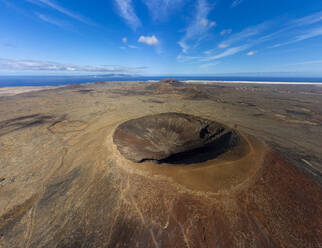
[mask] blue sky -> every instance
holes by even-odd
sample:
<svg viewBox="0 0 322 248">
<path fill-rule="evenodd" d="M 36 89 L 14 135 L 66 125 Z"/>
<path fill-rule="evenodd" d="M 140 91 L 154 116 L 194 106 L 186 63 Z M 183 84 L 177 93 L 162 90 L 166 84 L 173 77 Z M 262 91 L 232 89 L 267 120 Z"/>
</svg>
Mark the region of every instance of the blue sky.
<svg viewBox="0 0 322 248">
<path fill-rule="evenodd" d="M 304 73 L 310 75 L 322 75 L 322 0 L 316 0 L 191 0 L 26 0 L 0 0 L 0 75 L 13 74 L 21 75 L 30 74 L 95 74 L 124 73 L 146 75 L 206 75 L 230 73 L 271 73 L 275 72 Z"/>
</svg>

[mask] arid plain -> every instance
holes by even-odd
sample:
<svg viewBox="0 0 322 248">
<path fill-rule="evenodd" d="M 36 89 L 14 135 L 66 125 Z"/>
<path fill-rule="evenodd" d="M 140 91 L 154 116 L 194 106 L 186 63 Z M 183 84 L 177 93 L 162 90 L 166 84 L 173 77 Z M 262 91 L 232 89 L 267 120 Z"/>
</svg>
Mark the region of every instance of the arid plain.
<svg viewBox="0 0 322 248">
<path fill-rule="evenodd" d="M 322 247 L 322 241 L 322 87 L 317 85 L 283 85 L 224 83 L 199 84 L 166 81 L 161 83 L 153 82 L 100 82 L 93 84 L 73 85 L 22 93 L 24 90 L 0 94 L 0 248 L 20 247 L 179 247 Z M 191 153 L 198 155 L 193 142 L 203 145 L 209 141 L 198 141 L 209 133 L 211 139 L 224 130 L 238 133 L 239 143 L 204 161 L 189 163 L 166 163 L 170 160 L 154 161 L 134 152 L 137 147 L 126 147 L 127 143 L 145 146 L 151 143 L 166 153 L 152 153 L 158 158 L 179 151 L 179 159 Z M 134 123 L 121 130 L 130 133 L 113 134 L 126 121 L 168 112 L 174 118 L 169 125 L 162 120 L 162 135 L 157 135 L 158 126 L 153 126 L 148 119 L 139 127 L 155 128 L 150 133 L 138 138 L 129 135 L 140 133 Z M 191 132 L 200 131 L 200 137 L 189 144 L 189 128 L 184 124 L 176 126 L 176 118 L 182 113 L 201 118 L 206 124 L 200 130 L 194 126 Z M 207 131 L 212 120 L 219 124 L 217 129 Z M 199 119 L 184 118 L 182 123 L 197 123 Z M 142 161 L 132 161 L 125 156 L 129 154 L 131 158 L 143 157 Z M 178 144 L 188 146 L 187 150 L 180 150 Z M 167 128 L 175 131 L 170 136 Z"/>
</svg>

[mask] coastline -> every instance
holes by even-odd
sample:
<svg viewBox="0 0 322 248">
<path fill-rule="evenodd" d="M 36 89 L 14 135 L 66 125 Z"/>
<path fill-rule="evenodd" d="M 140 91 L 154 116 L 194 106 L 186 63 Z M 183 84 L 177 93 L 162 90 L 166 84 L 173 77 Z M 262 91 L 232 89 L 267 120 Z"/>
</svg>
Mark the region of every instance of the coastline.
<svg viewBox="0 0 322 248">
<path fill-rule="evenodd" d="M 226 81 L 208 80 L 186 80 L 182 82 L 189 83 L 208 84 L 247 84 L 272 85 L 315 85 L 322 86 L 322 82 L 277 82 L 259 81 Z"/>
<path fill-rule="evenodd" d="M 322 87 L 322 82 L 278 82 L 256 81 L 227 81 L 207 80 L 183 80 L 182 82 L 189 84 L 224 84 L 229 85 L 229 84 L 233 85 L 240 84 L 247 84 L 268 85 L 313 85 Z M 65 87 L 69 85 L 74 85 L 72 84 L 61 84 L 63 85 L 51 86 L 12 86 L 0 87 L 0 97 L 3 96 L 12 96 L 25 93 L 38 91 L 45 90 L 56 89 L 61 87 Z M 105 81 L 104 83 L 112 82 L 113 83 L 124 83 L 124 81 Z M 159 81 L 154 80 L 149 80 L 144 82 L 149 83 L 155 83 Z M 91 84 L 97 83 L 95 82 L 89 82 L 87 83 L 82 83 L 82 85 Z M 139 83 L 143 81 L 141 81 L 132 81 L 135 83 Z"/>
</svg>

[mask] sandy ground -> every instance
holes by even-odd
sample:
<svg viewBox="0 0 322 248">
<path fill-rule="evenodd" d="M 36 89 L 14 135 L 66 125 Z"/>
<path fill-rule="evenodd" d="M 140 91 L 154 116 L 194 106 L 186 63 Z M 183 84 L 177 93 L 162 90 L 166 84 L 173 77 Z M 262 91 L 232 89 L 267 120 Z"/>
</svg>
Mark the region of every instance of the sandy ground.
<svg viewBox="0 0 322 248">
<path fill-rule="evenodd" d="M 24 87 L 0 87 L 0 96 L 11 96 L 24 93 L 35 91 L 39 91 L 43 90 L 54 89 L 62 86 L 26 86 Z"/>
<path fill-rule="evenodd" d="M 322 88 L 310 85 L 259 85 L 239 84 L 234 87 L 220 84 L 175 86 L 168 84 L 122 82 L 74 85 L 8 96 L 0 96 L 0 247 L 177 247 L 317 247 L 321 246 L 322 206 L 322 189 L 321 185 L 322 157 L 321 147 L 322 135 Z M 184 167 L 163 166 L 150 163 L 139 164 L 128 161 L 120 154 L 113 143 L 112 136 L 118 125 L 130 119 L 164 112 L 177 112 L 195 115 L 222 123 L 241 132 L 245 137 L 251 149 L 241 157 L 235 158 L 227 153 L 217 159 Z"/>
</svg>

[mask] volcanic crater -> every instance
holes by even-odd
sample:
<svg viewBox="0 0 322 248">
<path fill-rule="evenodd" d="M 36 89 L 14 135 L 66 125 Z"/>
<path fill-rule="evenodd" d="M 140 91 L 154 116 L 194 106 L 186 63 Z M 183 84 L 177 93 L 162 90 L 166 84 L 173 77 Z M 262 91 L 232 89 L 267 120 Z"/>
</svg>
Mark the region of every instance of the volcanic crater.
<svg viewBox="0 0 322 248">
<path fill-rule="evenodd" d="M 322 192 L 320 171 L 322 131 L 321 119 L 318 114 L 322 112 L 322 87 L 238 84 L 234 87 L 226 84 L 166 84 L 129 82 L 76 85 L 0 98 L 0 119 L 0 247 L 13 248 L 63 248 L 99 248 L 158 247 L 162 248 L 241 247 L 259 248 L 284 247 L 322 247 Z M 295 119 L 294 113 L 286 110 L 294 110 L 312 114 L 312 120 Z M 204 118 L 215 115 L 228 126 Z M 170 111 L 183 112 L 191 114 L 167 113 Z M 238 130 L 231 129 L 237 122 Z M 278 113 L 286 118 L 277 118 Z"/>
<path fill-rule="evenodd" d="M 117 127 L 114 133 L 113 138 L 114 143 L 123 157 L 133 162 L 140 163 L 148 161 L 160 164 L 185 165 L 205 162 L 227 153 L 236 153 L 237 149 L 241 154 L 241 147 L 245 148 L 247 144 L 243 138 L 237 131 L 217 122 L 203 118 L 187 114 L 170 112 L 146 116 L 124 122 Z"/>
</svg>

